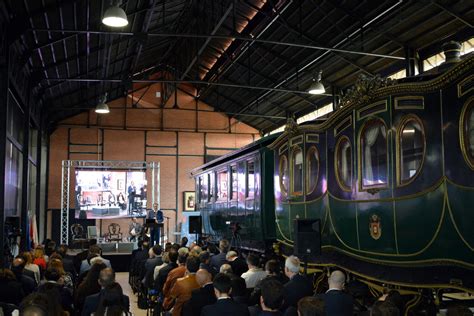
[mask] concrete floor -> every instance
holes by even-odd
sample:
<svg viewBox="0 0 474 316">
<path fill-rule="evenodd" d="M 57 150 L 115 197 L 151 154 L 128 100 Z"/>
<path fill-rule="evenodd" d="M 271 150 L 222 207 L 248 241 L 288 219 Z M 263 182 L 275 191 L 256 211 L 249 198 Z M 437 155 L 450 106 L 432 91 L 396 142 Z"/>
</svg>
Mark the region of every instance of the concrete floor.
<svg viewBox="0 0 474 316">
<path fill-rule="evenodd" d="M 146 310 L 142 310 L 137 307 L 137 296 L 133 294 L 132 290 L 128 282 L 129 273 L 127 272 L 120 272 L 116 273 L 116 280 L 121 286 L 123 290 L 124 294 L 128 296 L 130 300 L 130 312 L 135 316 L 146 316 Z"/>
</svg>

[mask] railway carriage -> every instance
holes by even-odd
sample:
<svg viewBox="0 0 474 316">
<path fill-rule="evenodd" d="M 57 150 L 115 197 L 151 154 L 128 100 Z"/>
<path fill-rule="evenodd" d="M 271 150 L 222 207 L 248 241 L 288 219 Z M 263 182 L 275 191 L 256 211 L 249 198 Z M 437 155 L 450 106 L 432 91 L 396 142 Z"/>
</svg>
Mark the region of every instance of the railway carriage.
<svg viewBox="0 0 474 316">
<path fill-rule="evenodd" d="M 384 79 L 362 77 L 343 98 L 339 108 L 325 122 L 296 125 L 291 119 L 283 134 L 261 139 L 256 143 L 201 167 L 196 174 L 196 187 L 200 201 L 198 207 L 203 217 L 204 232 L 215 241 L 222 237 L 234 239 L 234 246 L 264 251 L 274 242 L 278 247 L 281 255 L 293 254 L 295 235 L 293 229 L 295 219 L 321 219 L 322 256 L 307 258 L 311 268 L 319 269 L 329 266 L 337 266 L 368 282 L 390 283 L 396 286 L 439 288 L 455 288 L 473 292 L 474 286 L 474 211 L 474 57 L 470 56 L 461 62 L 443 65 L 437 73 L 409 78 L 396 82 Z M 223 178 L 229 185 L 226 199 L 221 195 Z M 240 227 L 238 244 L 235 243 L 235 224 Z M 216 197 L 210 197 L 208 192 L 216 192 Z"/>
</svg>

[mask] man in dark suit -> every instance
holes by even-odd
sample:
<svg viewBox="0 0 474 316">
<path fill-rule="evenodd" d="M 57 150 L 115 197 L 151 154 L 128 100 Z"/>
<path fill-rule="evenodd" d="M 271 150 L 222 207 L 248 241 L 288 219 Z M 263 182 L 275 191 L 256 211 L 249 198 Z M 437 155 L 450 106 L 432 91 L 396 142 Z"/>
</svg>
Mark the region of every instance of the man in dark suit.
<svg viewBox="0 0 474 316">
<path fill-rule="evenodd" d="M 337 270 L 332 272 L 328 280 L 329 287 L 328 291 L 324 294 L 320 294 L 316 296 L 323 299 L 325 304 L 325 308 L 326 314 L 331 315 L 349 316 L 353 315 L 353 300 L 351 296 L 343 291 L 345 280 L 345 276 L 343 272 Z"/>
<path fill-rule="evenodd" d="M 226 263 L 226 255 L 229 249 L 229 242 L 224 239 L 219 242 L 219 249 L 220 253 L 211 257 L 211 259 L 210 263 L 211 267 L 217 271 L 219 271 L 222 264 Z"/>
<path fill-rule="evenodd" d="M 204 306 L 211 305 L 216 302 L 216 298 L 214 292 L 214 288 L 212 282 L 212 275 L 208 271 L 204 269 L 199 269 L 196 274 L 196 280 L 201 287 L 192 291 L 191 297 L 189 301 L 184 304 L 182 312 L 182 316 L 199 316 Z"/>
<path fill-rule="evenodd" d="M 229 251 L 226 256 L 226 259 L 229 263 L 232 268 L 232 270 L 235 275 L 240 277 L 244 273 L 248 271 L 248 266 L 246 261 L 242 258 L 238 256 L 237 252 L 233 251 Z"/>
<path fill-rule="evenodd" d="M 217 271 L 210 266 L 210 261 L 211 255 L 208 251 L 204 251 L 199 255 L 200 261 L 200 269 L 204 269 L 208 271 L 212 276 L 213 278 L 217 273 Z"/>
<path fill-rule="evenodd" d="M 225 274 L 220 273 L 216 275 L 216 276 L 213 282 L 215 296 L 217 297 L 217 302 L 212 305 L 205 306 L 201 312 L 201 316 L 219 316 L 223 315 L 230 316 L 249 316 L 249 311 L 246 305 L 238 303 L 232 300 L 230 296 L 231 288 L 232 285 L 230 276 Z"/>
<path fill-rule="evenodd" d="M 284 316 L 279 310 L 283 304 L 284 296 L 284 287 L 280 282 L 275 279 L 267 278 L 261 281 L 261 288 L 260 305 L 262 309 L 258 316 Z"/>
<path fill-rule="evenodd" d="M 169 264 L 166 266 L 160 269 L 157 278 L 155 279 L 153 288 L 159 293 L 161 293 L 168 276 L 169 272 L 178 267 L 177 261 L 178 259 L 178 252 L 173 249 L 171 249 L 168 253 L 169 260 Z M 184 260 L 183 265 L 186 259 L 184 256 Z"/>
<path fill-rule="evenodd" d="M 30 294 L 34 291 L 36 290 L 36 283 L 34 278 L 34 274 L 33 273 L 33 277 L 26 275 L 25 271 L 26 272 L 32 273 L 32 272 L 28 270 L 24 270 L 26 263 L 23 258 L 19 257 L 18 257 L 13 260 L 12 266 L 12 270 L 16 277 L 17 281 L 18 281 L 22 284 L 22 288 L 25 295 L 26 296 Z"/>
<path fill-rule="evenodd" d="M 153 285 L 153 280 L 154 270 L 156 266 L 163 264 L 161 253 L 162 253 L 162 249 L 160 245 L 156 244 L 158 245 L 153 246 L 149 251 L 149 259 L 146 260 L 145 265 L 145 275 L 142 281 L 142 282 L 146 288 L 151 288 Z"/>
<path fill-rule="evenodd" d="M 299 300 L 304 297 L 313 295 L 313 289 L 311 281 L 307 278 L 299 273 L 300 271 L 300 260 L 295 256 L 291 256 L 286 259 L 285 264 L 285 274 L 290 280 L 284 285 L 285 291 L 285 309 L 290 306 L 296 307 Z"/>
<path fill-rule="evenodd" d="M 101 271 L 98 282 L 101 286 L 101 290 L 99 293 L 92 295 L 86 297 L 84 305 L 81 316 L 89 316 L 96 311 L 97 308 L 101 299 L 101 296 L 104 295 L 108 288 L 115 283 L 115 272 L 110 268 L 106 268 Z M 123 300 L 128 312 L 130 304 L 129 297 L 123 294 Z"/>
</svg>

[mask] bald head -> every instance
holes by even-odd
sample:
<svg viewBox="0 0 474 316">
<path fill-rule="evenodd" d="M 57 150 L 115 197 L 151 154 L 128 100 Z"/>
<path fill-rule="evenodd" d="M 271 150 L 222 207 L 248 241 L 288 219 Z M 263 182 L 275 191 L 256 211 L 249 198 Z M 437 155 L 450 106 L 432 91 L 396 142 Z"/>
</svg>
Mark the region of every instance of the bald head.
<svg viewBox="0 0 474 316">
<path fill-rule="evenodd" d="M 342 272 L 338 270 L 334 271 L 333 271 L 330 276 L 328 281 L 330 289 L 331 288 L 333 288 L 342 289 L 345 282 L 345 274 Z"/>
<path fill-rule="evenodd" d="M 115 273 L 113 269 L 109 268 L 106 268 L 101 270 L 99 278 L 99 284 L 104 288 L 109 285 L 113 284 L 115 281 Z"/>
<path fill-rule="evenodd" d="M 230 265 L 231 264 L 223 264 L 220 268 L 219 272 L 222 273 L 227 274 L 231 274 L 233 273 L 232 268 Z"/>
<path fill-rule="evenodd" d="M 14 259 L 12 263 L 13 267 L 20 267 L 24 265 L 25 263 L 25 262 L 22 258 L 18 257 Z"/>
<path fill-rule="evenodd" d="M 202 287 L 206 284 L 212 282 L 212 275 L 205 269 L 199 269 L 196 273 L 196 280 L 200 287 Z"/>
</svg>

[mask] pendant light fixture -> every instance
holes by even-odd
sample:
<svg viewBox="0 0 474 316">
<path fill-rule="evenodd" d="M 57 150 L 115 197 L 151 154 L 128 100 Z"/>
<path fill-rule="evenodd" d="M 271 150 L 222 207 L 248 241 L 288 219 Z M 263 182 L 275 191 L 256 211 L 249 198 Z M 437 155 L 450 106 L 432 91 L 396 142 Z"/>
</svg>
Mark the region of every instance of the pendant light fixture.
<svg viewBox="0 0 474 316">
<path fill-rule="evenodd" d="M 110 113 L 110 110 L 107 104 L 106 105 L 107 94 L 107 92 L 97 105 L 95 109 L 95 112 L 99 114 L 106 114 Z"/>
<path fill-rule="evenodd" d="M 113 27 L 123 27 L 127 25 L 128 25 L 128 21 L 127 16 L 125 12 L 119 5 L 120 2 L 115 4 L 111 6 L 106 10 L 102 19 L 102 23 L 108 26 Z"/>
<path fill-rule="evenodd" d="M 308 90 L 308 93 L 311 94 L 316 95 L 325 93 L 325 89 L 322 83 L 321 82 L 322 75 L 322 71 L 321 69 L 318 73 L 317 78 L 313 78 L 313 82 Z"/>
</svg>

